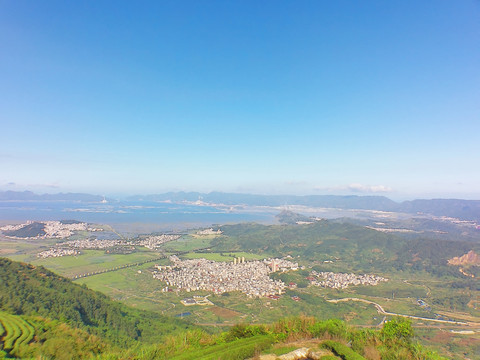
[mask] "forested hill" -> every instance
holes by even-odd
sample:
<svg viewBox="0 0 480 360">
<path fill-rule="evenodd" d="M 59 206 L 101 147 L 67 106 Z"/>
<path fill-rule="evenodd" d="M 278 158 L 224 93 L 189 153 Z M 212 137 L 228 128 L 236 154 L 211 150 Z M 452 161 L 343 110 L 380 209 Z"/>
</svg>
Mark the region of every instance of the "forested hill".
<svg viewBox="0 0 480 360">
<path fill-rule="evenodd" d="M 0 310 L 19 315 L 36 315 L 65 322 L 74 327 L 80 328 L 120 345 L 131 345 L 137 340 L 144 342 L 160 342 L 164 335 L 188 328 L 192 326 L 183 321 L 169 318 L 150 312 L 136 310 L 111 300 L 104 295 L 74 283 L 44 268 L 0 258 Z"/>
<path fill-rule="evenodd" d="M 460 278 L 464 276 L 455 268 L 448 265 L 448 260 L 454 256 L 460 256 L 471 250 L 480 251 L 478 245 L 463 241 L 450 241 L 424 238 L 408 239 L 353 224 L 327 220 L 323 220 L 307 225 L 265 225 L 250 223 L 220 226 L 223 234 L 213 240 L 212 244 L 216 251 L 244 251 L 271 256 L 299 256 L 303 259 L 313 261 L 320 261 L 336 259 L 342 261 L 356 271 L 389 271 L 393 269 L 401 271 L 410 269 L 423 270 L 440 275 L 449 274 Z"/>
<path fill-rule="evenodd" d="M 393 252 L 403 244 L 403 239 L 391 234 L 387 234 L 353 224 L 345 223 L 338 223 L 327 220 L 323 220 L 307 225 L 263 225 L 254 223 L 246 224 L 225 225 L 220 227 L 224 234 L 213 241 L 217 250 L 232 250 L 264 252 L 275 255 L 282 255 L 286 254 L 308 256 L 315 254 L 327 253 L 331 256 L 338 256 L 347 252 L 366 250 L 377 248 L 386 248 L 389 252 Z"/>
<path fill-rule="evenodd" d="M 400 206 L 399 211 L 410 213 L 416 213 L 418 212 L 431 214 L 439 216 L 447 216 L 467 220 L 480 221 L 480 201 L 476 200 L 446 199 L 430 199 L 432 200 L 418 199 L 420 200 L 406 201 L 402 202 Z"/>
</svg>

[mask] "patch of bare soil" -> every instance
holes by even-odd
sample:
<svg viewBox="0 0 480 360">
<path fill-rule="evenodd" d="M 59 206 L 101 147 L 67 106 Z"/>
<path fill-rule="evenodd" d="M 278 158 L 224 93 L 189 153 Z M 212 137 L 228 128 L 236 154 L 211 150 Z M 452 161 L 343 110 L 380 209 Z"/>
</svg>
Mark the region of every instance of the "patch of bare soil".
<svg viewBox="0 0 480 360">
<path fill-rule="evenodd" d="M 452 338 L 454 335 L 448 332 L 439 330 L 431 339 L 431 341 L 436 343 L 445 344 L 449 343 Z"/>
<path fill-rule="evenodd" d="M 218 307 L 219 306 L 215 306 L 208 309 L 210 311 L 216 315 L 223 318 L 231 318 L 236 317 L 240 315 L 238 312 L 224 308 Z"/>
<path fill-rule="evenodd" d="M 451 265 L 480 265 L 480 256 L 477 254 L 472 250 L 471 249 L 468 253 L 463 255 L 459 257 L 455 257 L 447 261 Z"/>
<path fill-rule="evenodd" d="M 469 337 L 467 337 L 460 339 L 458 342 L 459 345 L 463 347 L 479 346 L 480 344 L 480 339 L 473 338 Z"/>
<path fill-rule="evenodd" d="M 311 348 L 318 347 L 319 344 L 323 341 L 319 339 L 306 339 L 301 340 L 297 340 L 285 343 L 279 344 L 278 348 L 279 347 L 296 347 L 300 348 L 304 347 Z"/>
<path fill-rule="evenodd" d="M 14 249 L 0 249 L 0 254 L 11 254 L 16 252 L 16 250 Z"/>
<path fill-rule="evenodd" d="M 358 317 L 358 314 L 354 312 L 350 312 L 344 315 L 344 320 L 347 322 L 351 321 Z"/>
</svg>

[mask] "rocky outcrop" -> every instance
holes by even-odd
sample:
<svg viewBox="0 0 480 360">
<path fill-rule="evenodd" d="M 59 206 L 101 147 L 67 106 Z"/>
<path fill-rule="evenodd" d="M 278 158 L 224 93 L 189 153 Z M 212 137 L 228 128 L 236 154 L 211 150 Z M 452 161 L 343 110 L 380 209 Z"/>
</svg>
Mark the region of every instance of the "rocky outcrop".
<svg viewBox="0 0 480 360">
<path fill-rule="evenodd" d="M 266 355 L 262 355 L 258 358 L 261 360 L 274 360 L 272 359 L 279 360 L 316 360 L 320 359 L 326 355 L 331 355 L 330 351 L 318 349 L 313 350 L 309 348 L 303 347 L 283 355 L 276 356 L 271 354 Z"/>
<path fill-rule="evenodd" d="M 480 267 L 480 256 L 473 251 L 474 250 L 470 250 L 468 253 L 463 255 L 459 257 L 455 257 L 447 261 L 451 265 L 479 265 Z"/>
</svg>

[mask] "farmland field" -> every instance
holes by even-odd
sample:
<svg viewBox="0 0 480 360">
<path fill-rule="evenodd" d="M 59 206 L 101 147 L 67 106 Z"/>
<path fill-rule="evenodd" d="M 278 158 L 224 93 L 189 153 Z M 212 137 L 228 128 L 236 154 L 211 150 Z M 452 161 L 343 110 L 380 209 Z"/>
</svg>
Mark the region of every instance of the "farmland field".
<svg viewBox="0 0 480 360">
<path fill-rule="evenodd" d="M 92 272 L 100 270 L 114 268 L 122 265 L 145 261 L 156 258 L 162 255 L 162 254 L 141 248 L 139 250 L 131 254 L 107 254 L 102 250 L 82 250 L 82 254 L 77 256 L 67 256 L 55 258 L 39 259 L 31 262 L 36 265 L 41 265 L 66 277 L 72 277 L 76 275 Z"/>
<path fill-rule="evenodd" d="M 4 312 L 0 312 L 0 340 L 3 334 L 3 343 L 0 343 L 0 349 L 12 354 L 18 353 L 20 351 L 20 347 L 25 346 L 33 339 L 35 332 L 34 327 L 28 322 L 21 317 L 9 314 Z"/>
</svg>

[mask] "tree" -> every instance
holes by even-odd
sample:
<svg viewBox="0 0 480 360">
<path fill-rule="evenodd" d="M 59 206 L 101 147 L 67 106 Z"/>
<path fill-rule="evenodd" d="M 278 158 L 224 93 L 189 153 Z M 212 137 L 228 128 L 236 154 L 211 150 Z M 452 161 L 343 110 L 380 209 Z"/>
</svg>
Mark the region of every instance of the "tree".
<svg viewBox="0 0 480 360">
<path fill-rule="evenodd" d="M 385 342 L 390 343 L 400 342 L 405 343 L 410 343 L 414 334 L 413 329 L 411 325 L 411 321 L 409 319 L 401 317 L 395 317 L 384 325 L 381 331 L 382 340 Z"/>
</svg>

